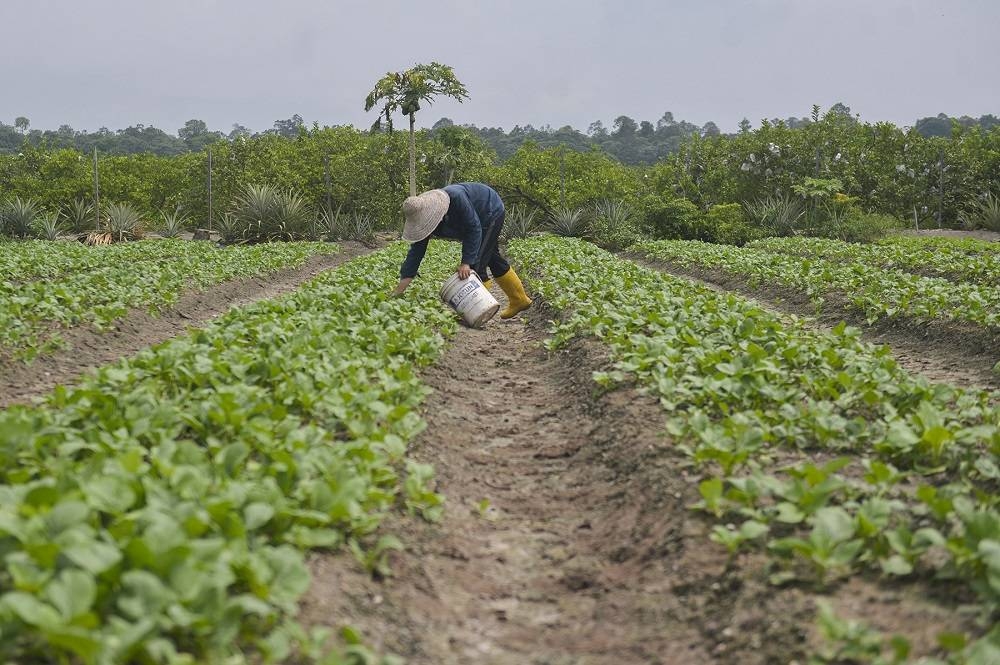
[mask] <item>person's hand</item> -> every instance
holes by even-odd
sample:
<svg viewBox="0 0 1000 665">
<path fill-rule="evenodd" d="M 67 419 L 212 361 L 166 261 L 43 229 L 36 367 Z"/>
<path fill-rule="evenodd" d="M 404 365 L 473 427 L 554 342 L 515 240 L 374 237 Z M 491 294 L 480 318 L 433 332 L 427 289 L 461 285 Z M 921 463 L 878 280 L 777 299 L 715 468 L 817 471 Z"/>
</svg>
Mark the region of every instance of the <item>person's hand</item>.
<svg viewBox="0 0 1000 665">
<path fill-rule="evenodd" d="M 458 270 L 458 274 L 461 280 L 467 280 L 470 276 L 472 272 L 471 268 L 469 264 L 462 264 Z"/>
<path fill-rule="evenodd" d="M 400 280 L 400 281 L 394 289 L 390 294 L 390 298 L 398 298 L 403 296 L 403 294 L 409 285 L 413 278 L 405 278 Z"/>
</svg>

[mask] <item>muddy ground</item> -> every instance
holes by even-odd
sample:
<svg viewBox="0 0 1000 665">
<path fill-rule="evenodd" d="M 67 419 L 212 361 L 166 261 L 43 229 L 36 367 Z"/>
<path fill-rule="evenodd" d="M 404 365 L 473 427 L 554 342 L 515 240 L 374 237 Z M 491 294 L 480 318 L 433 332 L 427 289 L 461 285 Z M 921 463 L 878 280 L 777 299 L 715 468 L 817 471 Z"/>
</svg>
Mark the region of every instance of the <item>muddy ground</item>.
<svg viewBox="0 0 1000 665">
<path fill-rule="evenodd" d="M 359 243 L 342 241 L 340 253 L 312 256 L 299 267 L 281 270 L 270 274 L 218 284 L 201 291 L 194 290 L 184 293 L 174 305 L 154 315 L 141 308 L 134 309 L 114 324 L 111 330 L 103 332 L 84 326 L 60 330 L 60 336 L 66 341 L 65 348 L 38 358 L 29 363 L 0 354 L 0 408 L 29 401 L 46 394 L 59 384 L 70 385 L 88 370 L 110 363 L 203 325 L 233 307 L 290 292 L 318 273 L 374 250 Z"/>
<path fill-rule="evenodd" d="M 394 575 L 381 581 L 368 578 L 347 554 L 318 554 L 310 560 L 315 581 L 303 605 L 302 619 L 308 624 L 356 626 L 378 649 L 403 656 L 410 665 L 484 664 L 493 665 L 639 665 L 685 663 L 803 663 L 817 638 L 814 628 L 815 592 L 808 588 L 773 588 L 766 557 L 746 554 L 733 561 L 708 536 L 713 522 L 688 508 L 698 500 L 698 475 L 663 433 L 664 414 L 658 403 L 629 386 L 598 395 L 590 372 L 609 363 L 594 342 L 578 342 L 565 351 L 551 353 L 542 348 L 548 314 L 536 306 L 525 321 L 494 322 L 484 331 L 463 329 L 424 379 L 434 390 L 423 409 L 429 426 L 413 447 L 416 459 L 436 465 L 439 491 L 447 497 L 445 517 L 435 525 L 395 517 L 384 528 L 403 537 L 408 550 L 392 556 Z M 882 630 L 907 633 L 920 653 L 931 651 L 941 627 L 966 628 L 951 606 L 926 600 L 930 591 L 887 587 L 859 578 L 823 593 L 844 616 L 867 619 Z"/>
</svg>

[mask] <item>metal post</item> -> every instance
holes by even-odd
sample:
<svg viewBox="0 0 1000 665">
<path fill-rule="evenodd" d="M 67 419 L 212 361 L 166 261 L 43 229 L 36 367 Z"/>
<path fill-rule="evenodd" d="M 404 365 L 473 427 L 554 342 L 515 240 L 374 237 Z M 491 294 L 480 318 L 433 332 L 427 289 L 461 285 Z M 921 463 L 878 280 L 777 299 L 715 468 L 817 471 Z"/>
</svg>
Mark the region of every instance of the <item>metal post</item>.
<svg viewBox="0 0 1000 665">
<path fill-rule="evenodd" d="M 208 150 L 207 179 L 208 209 L 208 228 L 210 235 L 212 230 L 213 208 L 212 177 L 212 151 L 210 146 Z"/>
<path fill-rule="evenodd" d="M 332 212 L 332 194 L 331 177 L 329 165 L 329 155 L 324 155 L 323 161 L 324 165 L 324 174 L 326 193 L 326 202 L 327 210 Z"/>
<path fill-rule="evenodd" d="M 943 200 L 944 178 L 944 156 L 943 149 L 939 149 L 939 160 L 938 164 L 939 168 L 939 185 L 938 208 L 937 215 L 938 227 L 939 229 L 943 227 Z"/>
<path fill-rule="evenodd" d="M 564 155 L 565 146 L 561 144 L 560 151 L 560 170 L 561 192 L 561 206 L 564 210 L 566 207 L 565 180 Z"/>
<path fill-rule="evenodd" d="M 95 203 L 94 207 L 95 215 L 95 230 L 100 230 L 100 202 L 99 187 L 98 164 L 98 159 L 97 146 L 94 147 L 93 166 L 94 198 Z"/>
</svg>

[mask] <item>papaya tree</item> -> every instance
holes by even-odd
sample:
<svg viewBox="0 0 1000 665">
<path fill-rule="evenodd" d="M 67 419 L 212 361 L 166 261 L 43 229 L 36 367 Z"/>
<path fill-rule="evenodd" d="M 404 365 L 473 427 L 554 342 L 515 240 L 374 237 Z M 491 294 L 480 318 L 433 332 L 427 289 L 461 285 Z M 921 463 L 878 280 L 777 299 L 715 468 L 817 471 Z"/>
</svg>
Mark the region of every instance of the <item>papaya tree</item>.
<svg viewBox="0 0 1000 665">
<path fill-rule="evenodd" d="M 390 72 L 380 79 L 365 99 L 365 110 L 369 111 L 377 105 L 381 105 L 380 115 L 372 127 L 372 132 L 379 131 L 384 118 L 388 131 L 392 131 L 392 114 L 398 111 L 409 117 L 409 193 L 416 196 L 416 165 L 414 132 L 415 114 L 421 107 L 421 102 L 429 102 L 433 98 L 440 95 L 451 97 L 461 102 L 468 97 L 467 88 L 455 77 L 452 67 L 434 62 L 428 65 L 423 63 L 403 72 Z"/>
</svg>

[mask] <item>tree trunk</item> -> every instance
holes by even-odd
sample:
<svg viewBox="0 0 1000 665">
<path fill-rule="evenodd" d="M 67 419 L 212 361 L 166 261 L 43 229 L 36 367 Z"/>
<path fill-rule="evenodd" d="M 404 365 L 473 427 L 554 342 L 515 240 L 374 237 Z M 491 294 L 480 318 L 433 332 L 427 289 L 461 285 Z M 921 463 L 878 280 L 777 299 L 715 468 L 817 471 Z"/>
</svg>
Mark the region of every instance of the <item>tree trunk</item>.
<svg viewBox="0 0 1000 665">
<path fill-rule="evenodd" d="M 415 115 L 411 112 L 409 115 L 409 192 L 410 196 L 416 196 L 416 187 L 415 172 L 416 168 L 415 151 L 415 135 L 414 131 L 415 119 Z"/>
</svg>

